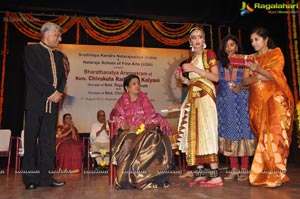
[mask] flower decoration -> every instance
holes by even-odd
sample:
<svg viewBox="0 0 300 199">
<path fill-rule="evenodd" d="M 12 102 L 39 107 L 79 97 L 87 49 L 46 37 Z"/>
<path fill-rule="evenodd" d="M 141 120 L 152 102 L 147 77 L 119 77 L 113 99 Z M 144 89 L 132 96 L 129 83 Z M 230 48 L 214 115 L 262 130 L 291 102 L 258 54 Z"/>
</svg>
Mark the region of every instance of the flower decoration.
<svg viewBox="0 0 300 199">
<path fill-rule="evenodd" d="M 300 148 L 300 124 L 299 126 L 300 120 L 300 101 L 296 104 L 295 117 L 296 126 L 297 136 L 297 140 L 298 148 Z"/>
<path fill-rule="evenodd" d="M 139 128 L 138 130 L 137 128 L 136 134 L 138 135 L 142 133 L 145 129 L 145 124 L 141 124 Z"/>
<path fill-rule="evenodd" d="M 104 167 L 106 165 L 106 161 L 101 161 L 100 164 L 101 167 Z"/>
</svg>

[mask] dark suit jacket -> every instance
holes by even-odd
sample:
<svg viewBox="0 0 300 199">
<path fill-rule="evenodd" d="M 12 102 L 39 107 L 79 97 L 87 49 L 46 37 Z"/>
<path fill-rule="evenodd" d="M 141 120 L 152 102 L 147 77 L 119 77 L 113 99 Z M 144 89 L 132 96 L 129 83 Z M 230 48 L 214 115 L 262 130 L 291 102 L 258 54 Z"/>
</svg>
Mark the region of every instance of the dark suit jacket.
<svg viewBox="0 0 300 199">
<path fill-rule="evenodd" d="M 45 107 L 47 99 L 56 90 L 60 92 L 64 92 L 64 88 L 66 84 L 66 77 L 64 71 L 63 58 L 63 54 L 59 51 L 54 51 L 54 57 L 56 65 L 57 81 L 57 89 L 53 85 L 53 77 L 49 53 L 47 49 L 39 44 L 32 44 L 25 46 L 24 54 L 24 67 L 26 88 L 25 105 L 25 109 L 30 110 L 38 110 L 45 111 Z M 57 108 L 59 104 L 55 103 L 52 103 L 52 108 Z"/>
</svg>

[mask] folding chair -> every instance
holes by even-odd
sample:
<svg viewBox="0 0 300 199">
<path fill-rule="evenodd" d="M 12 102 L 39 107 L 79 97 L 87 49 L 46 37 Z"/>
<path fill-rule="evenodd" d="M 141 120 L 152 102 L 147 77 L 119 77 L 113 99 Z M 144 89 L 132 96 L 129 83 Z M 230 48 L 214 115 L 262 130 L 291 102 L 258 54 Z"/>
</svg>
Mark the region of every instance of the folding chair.
<svg viewBox="0 0 300 199">
<path fill-rule="evenodd" d="M 21 131 L 21 135 L 20 137 L 16 137 L 16 146 L 15 163 L 15 173 L 17 173 L 20 169 L 21 159 L 24 155 L 24 130 Z"/>
<path fill-rule="evenodd" d="M 9 129 L 0 129 L 0 157 L 7 157 L 7 162 L 6 173 L 8 176 L 10 169 L 11 155 L 12 147 L 13 137 L 11 135 L 11 130 Z"/>
<path fill-rule="evenodd" d="M 84 148 L 85 154 L 85 158 L 83 158 L 87 160 L 87 168 L 88 172 L 91 168 L 91 164 L 90 151 L 90 138 L 88 137 L 83 137 L 82 142 Z M 82 168 L 84 168 L 84 160 L 83 163 Z"/>
</svg>

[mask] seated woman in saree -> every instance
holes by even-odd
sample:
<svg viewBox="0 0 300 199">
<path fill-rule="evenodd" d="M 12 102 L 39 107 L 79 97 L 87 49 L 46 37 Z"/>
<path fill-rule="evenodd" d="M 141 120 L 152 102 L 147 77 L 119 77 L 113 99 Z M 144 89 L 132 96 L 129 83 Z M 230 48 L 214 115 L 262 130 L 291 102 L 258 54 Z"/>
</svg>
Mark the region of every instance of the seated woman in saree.
<svg viewBox="0 0 300 199">
<path fill-rule="evenodd" d="M 74 125 L 71 114 L 68 113 L 63 115 L 63 125 L 59 125 L 57 128 L 56 154 L 56 167 L 58 171 L 63 171 L 73 173 L 80 173 L 82 168 L 83 154 L 83 148 L 80 136 L 77 129 Z"/>
<path fill-rule="evenodd" d="M 114 122 L 114 138 L 112 144 L 112 156 L 111 158 L 112 164 L 116 165 L 116 169 L 115 184 L 117 188 L 124 189 L 128 188 L 145 189 L 163 187 L 168 186 L 169 172 L 173 163 L 171 143 L 168 135 L 173 134 L 173 132 L 169 124 L 160 114 L 156 113 L 154 107 L 145 93 L 140 90 L 140 78 L 137 76 L 132 74 L 124 78 L 123 86 L 125 91 L 117 102 L 110 115 L 110 120 Z"/>
</svg>

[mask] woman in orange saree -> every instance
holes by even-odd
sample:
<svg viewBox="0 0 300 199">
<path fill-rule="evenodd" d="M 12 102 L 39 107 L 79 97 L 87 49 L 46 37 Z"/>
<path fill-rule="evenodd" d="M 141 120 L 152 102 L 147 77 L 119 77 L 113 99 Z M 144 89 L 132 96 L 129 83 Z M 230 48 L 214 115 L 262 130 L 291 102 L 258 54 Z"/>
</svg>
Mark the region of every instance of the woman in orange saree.
<svg viewBox="0 0 300 199">
<path fill-rule="evenodd" d="M 284 57 L 280 48 L 276 47 L 275 43 L 269 36 L 268 31 L 264 28 L 255 28 L 252 32 L 250 38 L 251 44 L 256 52 L 253 56 L 257 60 L 253 63 L 247 63 L 248 70 L 245 70 L 243 81 L 244 86 L 249 85 L 249 110 L 250 124 L 253 131 L 257 138 L 258 142 L 250 172 L 249 180 L 252 185 L 258 185 L 268 187 L 277 187 L 290 180 L 286 174 L 287 168 L 287 160 L 289 153 L 289 147 L 291 142 L 292 124 L 294 117 L 294 102 L 292 93 L 288 85 L 283 71 L 284 65 Z"/>
</svg>

